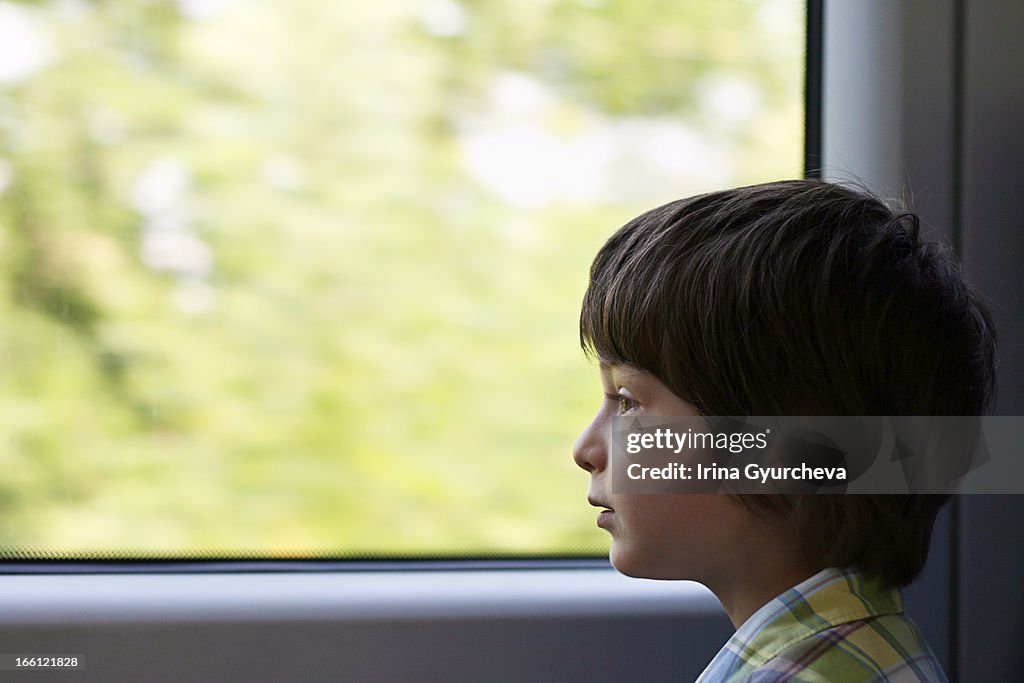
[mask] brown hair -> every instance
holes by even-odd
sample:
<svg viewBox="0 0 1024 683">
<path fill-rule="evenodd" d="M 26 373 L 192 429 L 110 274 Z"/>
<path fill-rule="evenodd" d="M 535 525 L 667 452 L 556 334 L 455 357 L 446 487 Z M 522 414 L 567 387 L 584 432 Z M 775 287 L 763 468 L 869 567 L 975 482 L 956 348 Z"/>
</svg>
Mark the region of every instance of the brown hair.
<svg viewBox="0 0 1024 683">
<path fill-rule="evenodd" d="M 579 322 L 583 350 L 610 363 L 626 363 L 650 372 L 704 415 L 980 415 L 987 411 L 994 397 L 995 333 L 987 308 L 962 277 L 960 266 L 946 245 L 920 239 L 917 215 L 894 211 L 869 193 L 819 181 L 790 180 L 715 192 L 669 203 L 631 220 L 607 241 L 593 262 Z M 738 496 L 752 510 L 777 514 L 796 529 L 809 555 L 828 565 L 857 566 L 892 585 L 906 585 L 919 573 L 927 555 L 934 518 L 947 496 L 905 495 L 754 496 Z"/>
</svg>

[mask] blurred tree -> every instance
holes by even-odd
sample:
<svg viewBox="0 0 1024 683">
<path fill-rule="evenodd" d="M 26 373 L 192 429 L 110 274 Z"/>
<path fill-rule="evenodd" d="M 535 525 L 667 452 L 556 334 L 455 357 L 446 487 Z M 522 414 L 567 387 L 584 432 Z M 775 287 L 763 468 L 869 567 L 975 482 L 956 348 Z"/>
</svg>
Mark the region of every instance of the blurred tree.
<svg viewBox="0 0 1024 683">
<path fill-rule="evenodd" d="M 605 542 L 583 501 L 586 480 L 571 464 L 568 447 L 600 397 L 597 381 L 578 351 L 575 326 L 589 259 L 614 227 L 651 205 L 715 186 L 800 174 L 803 4 L 790 0 L 673 3 L 668 0 L 392 0 L 382 3 L 326 3 L 319 0 L 56 0 L 0 4 L 0 309 L 0 424 L 8 438 L 0 446 L 0 547 L 48 553 L 311 554 L 341 552 L 560 552 L 600 548 Z"/>
</svg>

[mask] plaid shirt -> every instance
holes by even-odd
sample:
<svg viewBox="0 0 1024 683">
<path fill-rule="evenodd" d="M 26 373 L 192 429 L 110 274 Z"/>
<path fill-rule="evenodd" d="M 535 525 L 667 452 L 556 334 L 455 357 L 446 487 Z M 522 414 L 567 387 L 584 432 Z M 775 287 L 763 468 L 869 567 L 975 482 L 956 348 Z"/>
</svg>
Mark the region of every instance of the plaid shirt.
<svg viewBox="0 0 1024 683">
<path fill-rule="evenodd" d="M 937 660 L 910 619 L 903 614 L 902 598 L 899 590 L 888 590 L 856 571 L 827 568 L 767 603 L 745 622 L 716 656 L 698 679 L 698 683 L 779 683 L 785 681 L 808 683 L 875 683 L 946 682 L 946 678 Z"/>
</svg>

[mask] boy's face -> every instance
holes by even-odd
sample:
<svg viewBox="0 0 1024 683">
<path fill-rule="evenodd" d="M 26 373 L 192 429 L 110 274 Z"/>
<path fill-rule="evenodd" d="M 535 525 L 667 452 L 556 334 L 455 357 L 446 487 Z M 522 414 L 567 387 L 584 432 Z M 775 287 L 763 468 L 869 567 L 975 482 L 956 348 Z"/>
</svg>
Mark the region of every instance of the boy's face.
<svg viewBox="0 0 1024 683">
<path fill-rule="evenodd" d="M 595 418 L 577 439 L 573 452 L 575 462 L 592 475 L 588 499 L 595 507 L 606 508 L 598 516 L 598 525 L 607 530 L 612 538 L 610 558 L 614 567 L 624 574 L 637 577 L 664 579 L 689 579 L 703 582 L 729 580 L 732 573 L 741 571 L 751 549 L 755 546 L 753 516 L 727 495 L 711 494 L 612 494 L 611 489 L 610 455 L 612 418 L 616 415 L 681 416 L 699 416 L 696 408 L 676 395 L 650 373 L 626 365 L 601 363 L 600 368 L 605 397 Z"/>
</svg>

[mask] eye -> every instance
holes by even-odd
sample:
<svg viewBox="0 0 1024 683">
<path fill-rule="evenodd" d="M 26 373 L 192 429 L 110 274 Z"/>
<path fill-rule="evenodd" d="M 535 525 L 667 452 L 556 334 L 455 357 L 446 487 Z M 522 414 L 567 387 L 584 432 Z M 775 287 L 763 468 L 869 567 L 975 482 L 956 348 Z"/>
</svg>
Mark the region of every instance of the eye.
<svg viewBox="0 0 1024 683">
<path fill-rule="evenodd" d="M 621 394 L 615 393 L 617 394 L 606 394 L 606 397 L 617 404 L 617 414 L 622 415 L 627 413 L 635 408 L 639 405 L 637 401 Z"/>
</svg>

